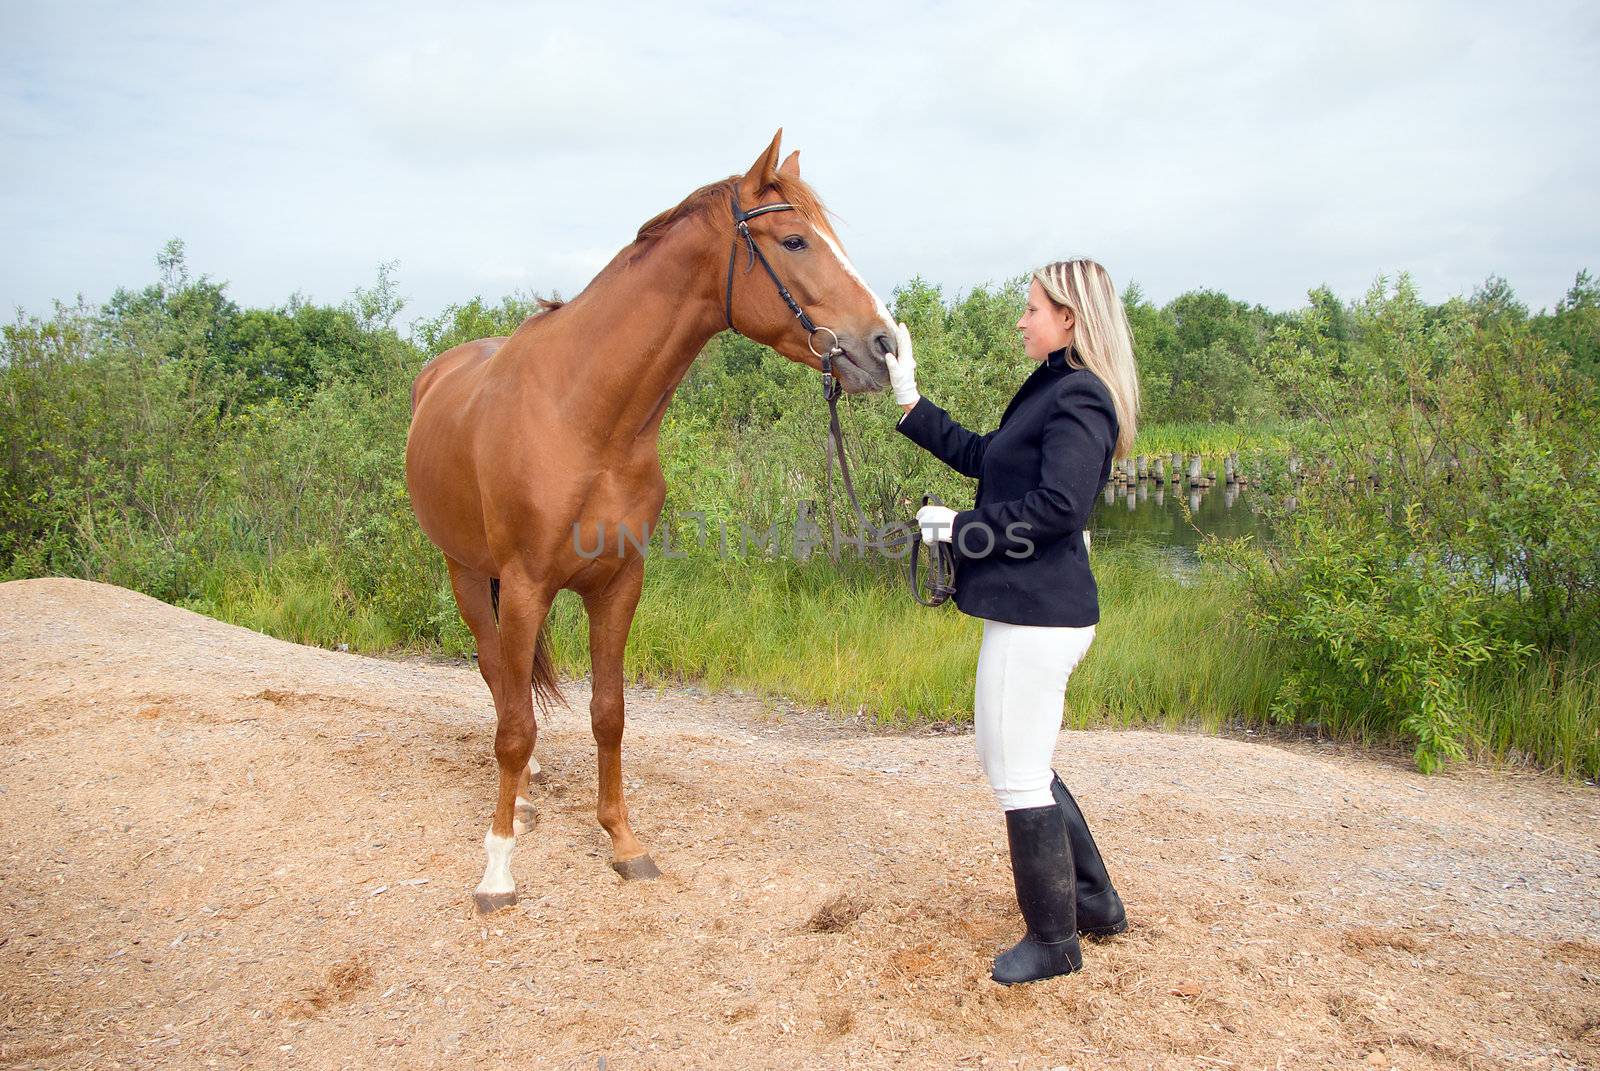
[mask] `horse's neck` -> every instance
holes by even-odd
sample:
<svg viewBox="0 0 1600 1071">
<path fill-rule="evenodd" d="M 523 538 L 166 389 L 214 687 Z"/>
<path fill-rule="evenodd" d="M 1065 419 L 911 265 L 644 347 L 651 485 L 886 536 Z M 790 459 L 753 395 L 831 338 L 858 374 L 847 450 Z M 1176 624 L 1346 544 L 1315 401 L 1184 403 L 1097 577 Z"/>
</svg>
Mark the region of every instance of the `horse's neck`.
<svg viewBox="0 0 1600 1071">
<path fill-rule="evenodd" d="M 563 413 L 573 415 L 574 433 L 629 445 L 644 433 L 654 437 L 668 401 L 703 346 L 724 326 L 709 227 L 680 227 L 656 240 L 658 244 L 624 267 L 621 257 L 559 311 L 560 320 L 549 323 L 550 333 L 537 332 L 528 339 L 537 357 L 526 366 L 536 373 L 540 392 L 555 396 Z"/>
</svg>

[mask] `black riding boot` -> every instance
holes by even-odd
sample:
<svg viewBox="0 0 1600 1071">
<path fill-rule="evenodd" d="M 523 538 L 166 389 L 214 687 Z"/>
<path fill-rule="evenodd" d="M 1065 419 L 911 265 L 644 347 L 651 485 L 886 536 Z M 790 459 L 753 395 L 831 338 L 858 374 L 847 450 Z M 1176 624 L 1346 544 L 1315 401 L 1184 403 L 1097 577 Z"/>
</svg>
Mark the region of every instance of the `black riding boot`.
<svg viewBox="0 0 1600 1071">
<path fill-rule="evenodd" d="M 992 979 L 1003 984 L 1014 984 L 1070 973 L 1083 966 L 1075 921 L 1075 876 L 1066 825 L 1057 805 L 1005 811 L 1011 863 L 1019 907 L 1028 928 L 1023 940 L 994 959 Z"/>
<path fill-rule="evenodd" d="M 1128 927 L 1125 911 L 1119 896 L 1113 886 L 1081 810 L 1059 776 L 1054 775 L 1051 789 L 1067 826 L 1076 878 L 1076 923 L 1078 932 L 1095 937 L 1106 937 L 1126 931 Z"/>
</svg>

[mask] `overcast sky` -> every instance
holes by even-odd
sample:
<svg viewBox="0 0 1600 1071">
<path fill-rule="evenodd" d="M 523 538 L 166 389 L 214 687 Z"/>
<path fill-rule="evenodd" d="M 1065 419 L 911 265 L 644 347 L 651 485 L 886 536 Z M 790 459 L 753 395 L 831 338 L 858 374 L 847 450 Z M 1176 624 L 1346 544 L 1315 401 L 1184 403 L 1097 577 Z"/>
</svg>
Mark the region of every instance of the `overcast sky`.
<svg viewBox="0 0 1600 1071">
<path fill-rule="evenodd" d="M 647 218 L 705 182 L 748 168 L 780 125 L 809 179 L 841 218 L 839 231 L 858 268 L 883 295 L 918 273 L 952 293 L 1067 256 L 1090 255 L 1158 301 L 1204 286 L 1277 308 L 1297 307 L 1319 282 L 1355 297 L 1380 273 L 1411 271 L 1430 301 L 1469 291 L 1491 272 L 1503 274 L 1534 308 L 1555 304 L 1580 268 L 1600 269 L 1600 196 L 1595 107 L 1600 70 L 1600 7 L 1584 3 L 1247 4 L 1145 3 L 673 3 L 95 4 L 4 1 L 0 8 L 1 308 L 47 312 L 51 298 L 104 300 L 116 286 L 152 282 L 155 254 L 170 237 L 186 241 L 191 269 L 224 281 L 243 305 L 279 305 L 293 292 L 337 303 L 391 260 L 411 318 L 469 298 L 527 290 L 575 294 Z"/>
</svg>

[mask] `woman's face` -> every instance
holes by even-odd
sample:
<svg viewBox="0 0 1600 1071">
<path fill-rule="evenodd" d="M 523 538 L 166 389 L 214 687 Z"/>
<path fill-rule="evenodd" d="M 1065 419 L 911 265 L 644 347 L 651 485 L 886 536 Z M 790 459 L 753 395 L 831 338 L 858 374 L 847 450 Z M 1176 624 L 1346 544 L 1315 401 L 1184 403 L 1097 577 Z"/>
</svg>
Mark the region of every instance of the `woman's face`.
<svg viewBox="0 0 1600 1071">
<path fill-rule="evenodd" d="M 1021 335 L 1026 355 L 1036 361 L 1043 361 L 1051 352 L 1069 345 L 1072 340 L 1075 315 L 1070 308 L 1058 307 L 1049 298 L 1035 278 L 1030 284 L 1026 310 L 1016 325 Z"/>
</svg>

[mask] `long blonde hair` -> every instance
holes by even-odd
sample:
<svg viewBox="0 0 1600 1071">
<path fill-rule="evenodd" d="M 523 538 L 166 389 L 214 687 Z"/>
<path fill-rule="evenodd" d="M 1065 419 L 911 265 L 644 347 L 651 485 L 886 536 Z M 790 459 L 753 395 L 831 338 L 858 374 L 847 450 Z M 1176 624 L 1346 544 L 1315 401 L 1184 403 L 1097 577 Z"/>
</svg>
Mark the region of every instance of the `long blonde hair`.
<svg viewBox="0 0 1600 1071">
<path fill-rule="evenodd" d="M 1032 273 L 1054 305 L 1071 309 L 1075 313 L 1074 346 L 1086 367 L 1095 373 L 1107 387 L 1115 407 L 1119 428 L 1114 457 L 1127 457 L 1133 448 L 1140 397 L 1139 381 L 1130 330 L 1122 301 L 1107 271 L 1099 263 L 1084 258 L 1053 262 Z"/>
</svg>

